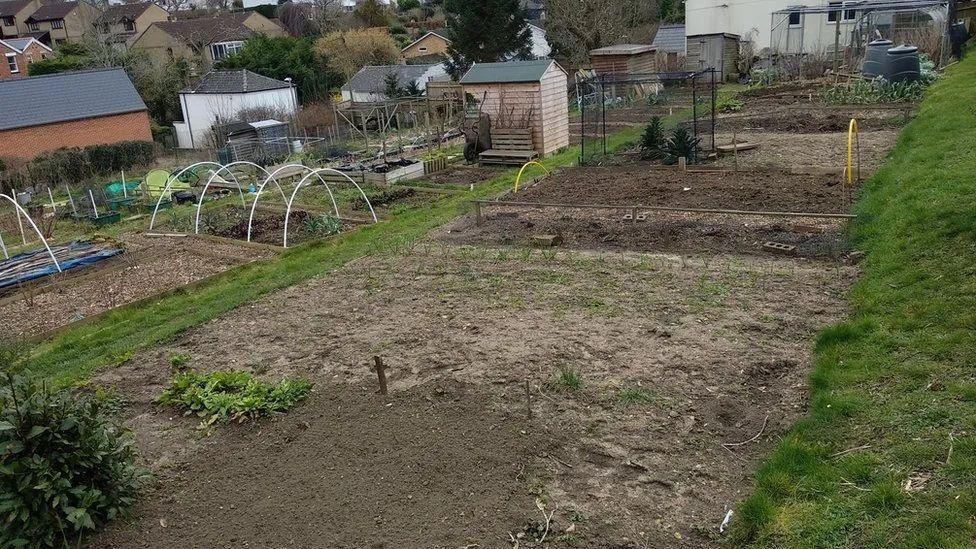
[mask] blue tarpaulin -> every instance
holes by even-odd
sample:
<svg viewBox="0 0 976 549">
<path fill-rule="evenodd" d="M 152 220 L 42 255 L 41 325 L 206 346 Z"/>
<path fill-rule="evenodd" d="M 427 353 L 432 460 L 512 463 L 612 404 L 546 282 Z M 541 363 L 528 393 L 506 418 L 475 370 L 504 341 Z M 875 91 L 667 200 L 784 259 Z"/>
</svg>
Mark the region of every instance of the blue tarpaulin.
<svg viewBox="0 0 976 549">
<path fill-rule="evenodd" d="M 45 248 L 37 250 L 18 254 L 6 260 L 0 262 L 0 290 L 57 273 L 58 270 Z M 64 245 L 52 246 L 52 250 L 63 271 L 82 267 L 96 263 L 122 253 L 123 250 L 89 242 L 76 242 Z"/>
</svg>

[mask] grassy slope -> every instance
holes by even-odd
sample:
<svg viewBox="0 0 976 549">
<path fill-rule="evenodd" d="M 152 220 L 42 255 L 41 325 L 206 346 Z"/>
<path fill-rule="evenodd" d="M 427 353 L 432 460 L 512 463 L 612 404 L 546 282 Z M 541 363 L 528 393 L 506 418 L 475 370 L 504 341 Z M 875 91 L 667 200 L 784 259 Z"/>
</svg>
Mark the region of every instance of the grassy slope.
<svg viewBox="0 0 976 549">
<path fill-rule="evenodd" d="M 917 118 L 906 127 L 885 166 L 868 182 L 857 211 L 860 217 L 854 229 L 855 242 L 867 255 L 862 265 L 865 274 L 851 292 L 852 317 L 846 323 L 823 330 L 818 340 L 809 417 L 798 423 L 758 472 L 756 492 L 737 511 L 733 541 L 775 547 L 972 547 L 976 532 L 976 326 L 976 56 L 949 69 L 948 75 L 930 89 Z M 920 489 L 904 490 L 907 480 Z"/>
</svg>

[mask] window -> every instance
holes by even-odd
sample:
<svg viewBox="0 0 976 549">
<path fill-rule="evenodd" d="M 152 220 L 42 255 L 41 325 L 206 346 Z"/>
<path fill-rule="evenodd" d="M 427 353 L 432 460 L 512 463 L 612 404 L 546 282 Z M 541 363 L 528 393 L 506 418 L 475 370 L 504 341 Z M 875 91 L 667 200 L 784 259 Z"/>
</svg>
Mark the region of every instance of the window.
<svg viewBox="0 0 976 549">
<path fill-rule="evenodd" d="M 20 72 L 16 57 L 16 54 L 6 54 L 6 59 L 10 73 L 15 74 Z"/>
<path fill-rule="evenodd" d="M 14 17 L 10 16 L 5 16 L 2 18 L 2 22 L 4 26 L 14 26 L 15 22 Z"/>
<path fill-rule="evenodd" d="M 28 24 L 29 30 L 34 31 L 38 31 L 39 27 L 36 21 L 29 21 Z"/>
<path fill-rule="evenodd" d="M 61 18 L 57 20 L 53 20 L 51 23 L 51 27 L 54 29 L 60 29 L 64 28 L 64 22 Z"/>
<path fill-rule="evenodd" d="M 828 18 L 827 16 L 828 23 L 836 23 L 837 21 L 838 13 L 842 12 L 842 21 L 852 21 L 856 19 L 856 10 L 852 9 L 847 9 L 841 10 L 840 8 L 847 4 L 847 2 L 829 2 L 828 6 L 832 9 L 828 13 Z"/>
<path fill-rule="evenodd" d="M 135 25 L 134 21 L 128 20 L 124 20 L 123 22 L 123 26 L 126 32 L 131 32 L 135 31 Z"/>
<path fill-rule="evenodd" d="M 789 15 L 789 19 L 788 23 L 790 27 L 797 27 L 801 25 L 801 12 L 791 12 Z"/>
<path fill-rule="evenodd" d="M 424 53 L 428 51 L 428 49 L 427 47 L 421 46 L 422 47 L 418 47 L 418 51 L 422 53 Z"/>
<path fill-rule="evenodd" d="M 244 45 L 242 41 L 234 41 L 232 42 L 227 42 L 215 43 L 210 46 L 213 60 L 220 60 L 235 54 L 242 50 Z"/>
</svg>

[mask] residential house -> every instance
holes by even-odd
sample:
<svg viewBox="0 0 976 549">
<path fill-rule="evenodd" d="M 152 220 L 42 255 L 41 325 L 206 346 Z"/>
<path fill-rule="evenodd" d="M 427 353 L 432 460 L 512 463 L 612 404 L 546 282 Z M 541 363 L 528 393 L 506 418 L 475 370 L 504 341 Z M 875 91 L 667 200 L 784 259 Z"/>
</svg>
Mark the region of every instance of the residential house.
<svg viewBox="0 0 976 549">
<path fill-rule="evenodd" d="M 131 49 L 142 50 L 158 63 L 165 63 L 173 59 L 182 58 L 197 61 L 200 69 L 207 70 L 217 61 L 240 51 L 247 39 L 256 34 L 262 34 L 270 36 L 285 36 L 285 32 L 280 26 L 257 12 L 240 12 L 236 13 L 224 13 L 214 16 L 172 21 L 160 21 L 153 23 L 131 43 Z"/>
<path fill-rule="evenodd" d="M 386 93 L 387 83 L 391 76 L 395 76 L 399 86 L 404 89 L 414 84 L 422 93 L 426 90 L 427 83 L 433 79 L 447 77 L 443 64 L 419 65 L 397 65 L 365 66 L 340 88 L 343 101 L 349 101 L 353 103 L 365 103 L 385 101 L 391 99 Z"/>
<path fill-rule="evenodd" d="M 54 53 L 50 48 L 34 38 L 14 38 L 0 39 L 0 57 L 3 62 L 0 66 L 0 80 L 10 78 L 21 78 L 27 76 L 29 65 L 35 62 L 46 58 Z"/>
<path fill-rule="evenodd" d="M 532 56 L 537 59 L 545 59 L 549 57 L 552 51 L 552 49 L 547 39 L 547 34 L 545 29 L 533 23 L 529 23 L 528 26 L 531 33 L 532 50 Z"/>
<path fill-rule="evenodd" d="M 265 118 L 276 117 L 284 119 L 296 115 L 298 107 L 296 90 L 291 83 L 266 77 L 247 70 L 216 70 L 208 73 L 194 86 L 189 87 L 180 92 L 180 101 L 184 120 L 173 124 L 180 148 L 206 148 L 214 145 L 212 128 L 216 125 L 240 121 L 241 115 L 247 112 L 261 112 Z"/>
<path fill-rule="evenodd" d="M 27 23 L 27 18 L 42 5 L 40 0 L 4 0 L 0 2 L 0 38 L 7 38 L 25 36 L 30 32 Z"/>
<path fill-rule="evenodd" d="M 46 152 L 66 147 L 83 147 L 100 144 L 110 144 L 129 140 L 152 141 L 147 108 L 122 68 L 68 72 L 27 78 L 0 80 L 0 105 L 4 106 L 0 119 L 0 149 L 4 156 L 29 159 Z"/>
<path fill-rule="evenodd" d="M 107 6 L 98 21 L 99 31 L 107 43 L 113 44 L 126 50 L 152 23 L 169 21 L 169 13 L 157 4 L 150 2 L 136 2 L 131 3 L 111 5 Z"/>
<path fill-rule="evenodd" d="M 538 21 L 546 19 L 546 12 L 544 4 L 541 0 L 521 0 L 521 6 L 525 12 L 527 21 Z"/>
<path fill-rule="evenodd" d="M 48 32 L 49 39 L 48 45 L 58 45 L 68 42 L 78 42 L 87 37 L 92 36 L 95 31 L 95 24 L 101 14 L 99 8 L 84 0 L 78 0 L 70 2 L 55 2 L 42 5 L 28 17 L 27 22 L 29 32 Z"/>
<path fill-rule="evenodd" d="M 341 7 L 343 11 L 352 12 L 366 0 L 341 0 Z M 397 9 L 397 0 L 376 0 L 380 5 L 389 7 L 393 9 Z"/>
<path fill-rule="evenodd" d="M 401 54 L 406 60 L 440 55 L 446 57 L 451 41 L 443 35 L 436 32 L 428 32 L 423 36 L 407 46 L 403 48 Z"/>
</svg>

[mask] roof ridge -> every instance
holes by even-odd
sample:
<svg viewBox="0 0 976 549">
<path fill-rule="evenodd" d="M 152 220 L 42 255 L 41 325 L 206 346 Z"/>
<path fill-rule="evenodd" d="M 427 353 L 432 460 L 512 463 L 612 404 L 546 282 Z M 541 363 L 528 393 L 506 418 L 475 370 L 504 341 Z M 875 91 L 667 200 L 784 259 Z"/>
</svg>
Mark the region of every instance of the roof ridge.
<svg viewBox="0 0 976 549">
<path fill-rule="evenodd" d="M 0 80 L 0 84 L 9 84 L 15 82 L 24 82 L 29 80 L 34 81 L 41 79 L 50 78 L 61 77 L 80 74 L 99 72 L 120 71 L 124 72 L 124 68 L 120 67 L 98 67 L 96 68 L 84 69 L 78 70 L 32 76 L 20 78 Z"/>
</svg>

